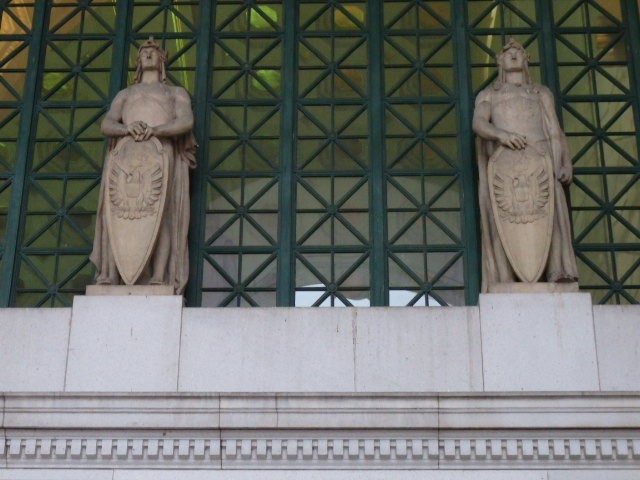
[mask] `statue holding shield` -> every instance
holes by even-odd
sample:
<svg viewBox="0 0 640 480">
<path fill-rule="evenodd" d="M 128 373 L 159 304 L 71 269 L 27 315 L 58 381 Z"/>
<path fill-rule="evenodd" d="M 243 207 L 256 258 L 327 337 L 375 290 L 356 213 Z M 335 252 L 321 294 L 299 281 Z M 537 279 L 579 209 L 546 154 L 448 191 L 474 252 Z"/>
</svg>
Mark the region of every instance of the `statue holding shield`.
<svg viewBox="0 0 640 480">
<path fill-rule="evenodd" d="M 187 237 L 189 222 L 189 169 L 195 167 L 195 139 L 192 134 L 193 120 L 190 97 L 184 88 L 165 85 L 167 53 L 150 37 L 139 49 L 136 62 L 136 83 L 117 94 L 102 124 L 102 131 L 109 139 L 108 153 L 105 160 L 98 207 L 93 251 L 90 258 L 96 267 L 96 285 L 172 285 L 174 294 L 182 294 L 188 278 L 188 258 Z"/>
<path fill-rule="evenodd" d="M 477 96 L 473 120 L 473 129 L 477 135 L 477 148 L 479 179 L 479 199 L 481 215 L 483 292 L 489 291 L 497 284 L 520 282 L 576 282 L 578 274 L 572 243 L 570 220 L 563 185 L 568 185 L 572 179 L 572 166 L 565 135 L 561 129 L 555 110 L 553 95 L 547 87 L 531 82 L 528 69 L 528 55 L 523 46 L 511 39 L 503 48 L 497 58 L 499 77 L 493 85 L 485 89 Z"/>
</svg>

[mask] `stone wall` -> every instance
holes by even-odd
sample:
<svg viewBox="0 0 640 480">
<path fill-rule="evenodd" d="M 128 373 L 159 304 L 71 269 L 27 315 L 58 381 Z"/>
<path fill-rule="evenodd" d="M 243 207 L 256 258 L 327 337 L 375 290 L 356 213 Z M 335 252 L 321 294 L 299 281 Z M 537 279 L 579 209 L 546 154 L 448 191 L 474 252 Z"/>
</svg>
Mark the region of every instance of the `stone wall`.
<svg viewBox="0 0 640 480">
<path fill-rule="evenodd" d="M 72 309 L 10 309 L 0 311 L 0 471 L 0 480 L 65 480 L 86 479 L 133 480 L 177 478 L 189 480 L 250 479 L 499 480 L 634 480 L 640 477 L 640 306 L 592 306 L 588 294 L 482 294 L 478 308 L 184 309 L 180 297 L 77 297 Z"/>
</svg>

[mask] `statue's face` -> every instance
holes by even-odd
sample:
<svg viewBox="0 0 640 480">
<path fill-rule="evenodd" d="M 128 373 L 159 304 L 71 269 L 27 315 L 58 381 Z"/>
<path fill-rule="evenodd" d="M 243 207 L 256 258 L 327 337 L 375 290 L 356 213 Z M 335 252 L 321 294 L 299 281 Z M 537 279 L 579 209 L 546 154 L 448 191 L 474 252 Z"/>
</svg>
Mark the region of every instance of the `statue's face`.
<svg viewBox="0 0 640 480">
<path fill-rule="evenodd" d="M 139 54 L 140 58 L 140 63 L 143 70 L 152 70 L 161 71 L 161 64 L 162 60 L 160 52 L 156 48 L 150 47 L 142 48 Z"/>
<path fill-rule="evenodd" d="M 517 71 L 523 71 L 526 60 L 526 54 L 521 49 L 515 48 L 511 48 L 504 52 L 502 59 L 503 65 L 503 69 L 508 72 Z"/>
</svg>

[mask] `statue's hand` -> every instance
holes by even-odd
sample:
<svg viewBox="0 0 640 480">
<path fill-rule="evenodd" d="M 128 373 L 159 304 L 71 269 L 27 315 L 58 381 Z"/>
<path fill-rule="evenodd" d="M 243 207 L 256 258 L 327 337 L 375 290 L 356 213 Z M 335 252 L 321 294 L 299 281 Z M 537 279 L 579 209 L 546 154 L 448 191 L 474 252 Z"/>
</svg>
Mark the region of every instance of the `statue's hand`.
<svg viewBox="0 0 640 480">
<path fill-rule="evenodd" d="M 157 135 L 156 134 L 154 127 L 147 125 L 143 135 L 142 138 L 142 140 L 146 141 L 147 140 L 153 136 Z"/>
<path fill-rule="evenodd" d="M 561 166 L 558 171 L 556 176 L 557 176 L 558 181 L 564 185 L 569 185 L 572 181 L 572 171 L 571 167 Z"/>
<path fill-rule="evenodd" d="M 135 141 L 141 141 L 145 133 L 147 126 L 145 122 L 140 121 L 136 121 L 131 123 L 126 126 L 128 134 L 133 137 Z"/>
<path fill-rule="evenodd" d="M 500 143 L 505 146 L 511 149 L 516 150 L 520 150 L 525 148 L 527 144 L 527 141 L 525 136 L 519 134 L 507 132 L 502 132 L 499 138 Z"/>
</svg>

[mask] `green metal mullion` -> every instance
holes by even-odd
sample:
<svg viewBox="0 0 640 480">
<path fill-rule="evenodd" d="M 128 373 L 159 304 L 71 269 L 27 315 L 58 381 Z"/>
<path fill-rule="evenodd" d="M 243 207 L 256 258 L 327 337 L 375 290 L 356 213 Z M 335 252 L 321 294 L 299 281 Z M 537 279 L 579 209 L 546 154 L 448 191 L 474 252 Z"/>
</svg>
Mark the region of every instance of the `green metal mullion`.
<svg viewBox="0 0 640 480">
<path fill-rule="evenodd" d="M 384 26 L 382 4 L 379 0 L 369 0 L 367 5 L 369 24 L 369 44 L 368 48 L 369 60 L 369 107 L 370 163 L 370 218 L 371 254 L 370 281 L 371 295 L 370 302 L 371 306 L 387 306 L 389 302 L 388 288 L 389 284 L 387 261 L 385 253 L 385 248 L 387 236 L 386 221 L 386 200 L 384 138 L 384 121 L 385 115 L 383 99 L 384 95 L 383 70 L 383 57 L 384 43 L 383 32 Z"/>
<path fill-rule="evenodd" d="M 640 151 L 640 136 L 638 133 L 640 126 L 640 98 L 638 90 L 640 87 L 640 47 L 635 39 L 640 31 L 640 14 L 638 4 L 635 0 L 622 0 L 623 15 L 623 19 L 627 19 L 625 27 L 627 51 L 630 55 L 629 67 L 631 80 L 630 84 L 635 98 L 633 112 L 635 126 L 637 150 Z M 613 261 L 611 266 L 616 269 L 613 272 L 615 280 L 618 280 L 617 262 Z M 621 302 L 618 295 L 616 304 Z M 613 260 L 615 260 L 615 253 L 612 251 Z M 636 298 L 635 300 L 636 304 L 640 300 Z"/>
<path fill-rule="evenodd" d="M 454 64 L 457 88 L 458 129 L 459 139 L 459 162 L 461 166 L 461 176 L 463 196 L 462 201 L 462 234 L 464 241 L 465 249 L 463 262 L 464 266 L 465 300 L 468 305 L 477 305 L 480 288 L 480 251 L 478 218 L 479 218 L 477 185 L 475 180 L 478 174 L 475 159 L 475 153 L 472 147 L 474 137 L 471 127 L 474 100 L 472 94 L 469 45 L 470 35 L 467 25 L 468 20 L 467 7 L 467 2 L 463 0 L 452 0 L 453 13 L 452 19 L 452 36 L 454 44 Z"/>
<path fill-rule="evenodd" d="M 626 43 L 629 55 L 629 65 L 631 80 L 632 90 L 634 98 L 633 105 L 633 113 L 636 135 L 637 151 L 640 152 L 640 54 L 640 45 L 637 41 L 637 37 L 640 30 L 640 14 L 638 5 L 636 0 L 623 0 L 623 18 L 627 18 L 626 31 Z"/>
<path fill-rule="evenodd" d="M 42 68 L 44 60 L 45 40 L 45 34 L 48 23 L 47 19 L 49 11 L 48 2 L 36 2 L 34 9 L 32 35 L 30 43 L 31 49 L 29 53 L 22 106 L 22 116 L 20 120 L 15 170 L 12 180 L 12 188 L 7 219 L 6 237 L 2 263 L 0 297 L 0 308 L 10 306 L 15 296 L 14 286 L 17 282 L 17 276 L 19 265 L 19 250 L 24 222 L 24 214 L 26 210 L 26 200 L 28 192 L 28 173 L 34 146 L 30 141 L 35 130 L 38 109 L 37 102 Z"/>
<path fill-rule="evenodd" d="M 215 2 L 200 2 L 200 21 L 198 34 L 195 91 L 195 124 L 194 131 L 199 144 L 197 165 L 192 176 L 191 217 L 189 233 L 189 255 L 190 259 L 189 278 L 186 294 L 187 304 L 191 306 L 200 306 L 202 302 L 202 284 L 204 265 L 204 239 L 205 229 L 208 168 L 209 133 L 209 114 L 210 104 L 208 100 L 210 87 L 209 64 L 212 57 L 212 32 L 215 21 Z"/>
<path fill-rule="evenodd" d="M 278 256 L 276 302 L 277 306 L 293 306 L 295 302 L 295 217 L 296 213 L 295 174 L 294 170 L 296 150 L 296 100 L 297 84 L 296 80 L 297 54 L 297 41 L 296 36 L 298 20 L 298 6 L 296 0 L 284 0 L 283 10 L 284 14 L 283 24 L 284 32 L 283 36 L 282 91 L 281 117 L 280 174 L 278 229 Z"/>
<path fill-rule="evenodd" d="M 128 37 L 127 33 L 130 29 L 133 8 L 132 3 L 127 0 L 117 0 L 116 7 L 116 15 L 114 31 L 115 33 L 112 49 L 114 53 L 112 63 L 111 74 L 109 86 L 109 98 L 113 99 L 118 92 L 122 89 L 125 84 L 128 66 L 127 64 L 129 55 L 125 54 L 119 55 L 115 52 L 128 52 Z"/>
</svg>

